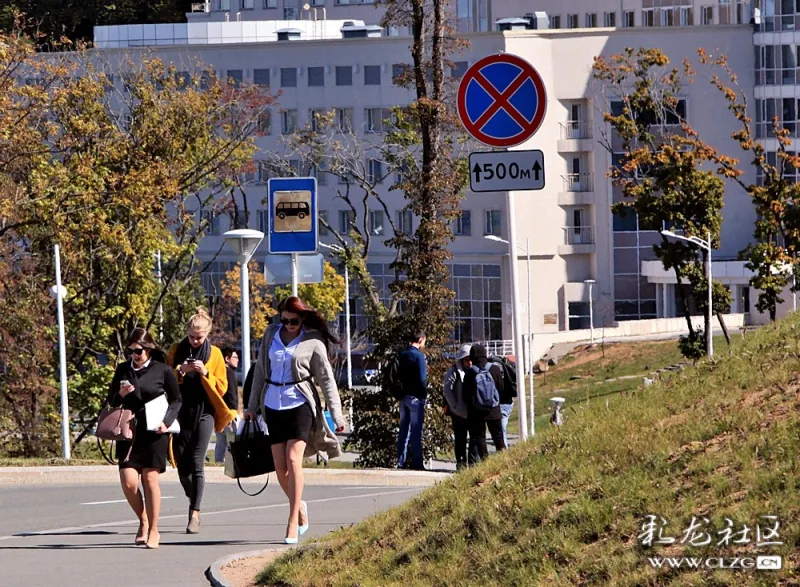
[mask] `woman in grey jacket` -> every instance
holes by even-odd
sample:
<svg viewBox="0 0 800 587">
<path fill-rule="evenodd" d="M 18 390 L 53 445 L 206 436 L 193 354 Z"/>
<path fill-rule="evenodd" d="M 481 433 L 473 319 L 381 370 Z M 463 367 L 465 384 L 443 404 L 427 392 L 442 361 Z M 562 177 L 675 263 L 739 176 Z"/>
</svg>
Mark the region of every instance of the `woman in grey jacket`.
<svg viewBox="0 0 800 587">
<path fill-rule="evenodd" d="M 329 344 L 338 342 L 330 333 L 323 317 L 296 297 L 289 297 L 279 304 L 280 323 L 269 326 L 263 337 L 254 371 L 252 389 L 245 418 L 252 419 L 259 412 L 263 413 L 272 444 L 272 452 L 278 480 L 289 500 L 290 510 L 285 540 L 286 544 L 296 544 L 299 536 L 307 531 L 309 524 L 307 504 L 302 499 L 304 484 L 302 465 L 304 457 L 326 452 L 329 459 L 340 455 L 338 440 L 327 424 L 317 388 L 321 388 L 328 409 L 340 433 L 345 427 L 338 390 L 328 356 Z"/>
</svg>

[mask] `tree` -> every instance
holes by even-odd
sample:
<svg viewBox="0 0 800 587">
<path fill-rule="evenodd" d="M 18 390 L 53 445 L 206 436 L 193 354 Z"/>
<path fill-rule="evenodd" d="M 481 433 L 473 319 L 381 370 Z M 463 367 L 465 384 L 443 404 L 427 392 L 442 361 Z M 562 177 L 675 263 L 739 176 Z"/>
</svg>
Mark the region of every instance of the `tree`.
<svg viewBox="0 0 800 587">
<path fill-rule="evenodd" d="M 738 82 L 738 77 L 729 65 L 726 55 L 713 55 L 700 49 L 699 54 L 700 61 L 711 68 L 710 82 L 724 97 L 739 126 L 730 136 L 738 142 L 742 150 L 752 158 L 751 163 L 756 169 L 759 180 L 751 185 L 742 180 L 743 171 L 737 167 L 738 161 L 730 159 L 721 161 L 728 173 L 751 197 L 756 213 L 754 232 L 755 241 L 740 253 L 746 261 L 746 267 L 755 273 L 749 283 L 760 291 L 756 307 L 759 312 L 768 312 L 771 320 L 775 321 L 778 305 L 784 301 L 781 296 L 798 270 L 800 249 L 800 210 L 796 204 L 800 199 L 800 185 L 794 179 L 795 170 L 800 167 L 800 158 L 791 150 L 793 141 L 790 130 L 782 126 L 777 116 L 769 121 L 772 135 L 778 145 L 773 157 L 769 157 L 764 145 L 758 142 L 753 133 L 752 120 L 748 115 L 748 98 Z"/>
<path fill-rule="evenodd" d="M 463 132 L 454 111 L 456 82 L 448 73 L 449 55 L 468 45 L 457 38 L 447 16 L 454 13 L 451 1 L 387 0 L 382 26 L 411 27 L 411 62 L 393 82 L 414 91 L 416 99 L 409 105 L 395 107 L 374 125 L 384 133 L 370 140 L 356 134 L 342 112 L 316 114 L 313 124 L 290 137 L 286 144 L 287 156 L 275 156 L 272 164 L 283 173 L 315 173 L 344 178 L 336 193 L 351 211 L 347 231 L 338 231 L 326 221 L 322 222 L 343 248 L 338 255 L 358 285 L 370 323 L 366 333 L 373 345 L 371 358 L 385 368 L 388 358 L 414 330 L 423 329 L 428 336 L 430 402 L 441 404 L 442 378 L 447 364 L 442 358 L 443 347 L 450 342 L 453 329 L 453 292 L 449 288 L 450 274 L 446 263 L 451 257 L 448 247 L 453 238 L 450 225 L 460 214 L 460 201 L 468 179 L 467 161 L 463 155 Z M 357 464 L 364 466 L 392 466 L 396 459 L 397 405 L 388 393 L 354 393 L 354 429 L 349 441 L 362 453 Z M 366 260 L 379 237 L 397 252 L 390 266 L 395 274 L 387 295 L 378 287 L 367 269 Z M 449 423 L 439 411 L 431 411 L 426 418 L 424 447 L 427 457 L 449 445 Z M 403 193 L 406 205 L 402 212 L 410 212 L 418 223 L 415 229 L 398 225 L 390 215 L 380 184 L 391 180 L 391 190 Z M 389 234 L 377 234 L 370 222 L 370 210 L 383 210 Z M 294 158 L 301 161 L 299 170 L 287 164 Z"/>
<path fill-rule="evenodd" d="M 236 345 L 241 339 L 240 308 L 241 304 L 240 265 L 227 273 L 221 287 L 222 293 L 221 301 L 214 315 L 215 327 L 214 339 L 221 344 Z M 276 287 L 267 285 L 264 274 L 258 271 L 255 263 L 251 261 L 249 275 L 250 295 L 251 331 L 253 338 L 260 338 L 276 314 L 278 302 L 291 294 L 291 288 L 287 286 Z M 298 288 L 299 297 L 311 306 L 318 310 L 327 321 L 334 321 L 342 310 L 344 295 L 344 280 L 327 260 L 324 264 L 323 282 L 316 284 L 300 284 Z"/>
<path fill-rule="evenodd" d="M 219 82 L 199 65 L 196 72 L 183 74 L 144 53 L 138 62 L 125 58 L 111 65 L 81 50 L 35 59 L 33 42 L 17 31 L 0 37 L 0 236 L 8 269 L 24 260 L 30 264 L 32 275 L 45 289 L 53 280 L 52 244 L 61 243 L 63 280 L 70 290 L 65 302 L 70 374 L 82 374 L 79 383 L 95 382 L 74 388 L 78 396 L 74 404 L 86 418 L 94 413 L 103 390 L 96 383 L 109 372 L 99 365 L 120 355 L 126 334 L 135 326 L 164 329 L 164 339 L 182 336 L 186 317 L 202 298 L 197 276 L 204 266 L 195 259 L 196 246 L 215 216 L 231 207 L 237 176 L 252 157 L 258 120 L 274 99 L 254 87 L 234 88 Z M 164 264 L 160 282 L 154 274 L 154 255 L 160 251 Z M 112 66 L 119 78 L 106 73 Z"/>
<path fill-rule="evenodd" d="M 593 69 L 594 78 L 601 84 L 603 116 L 622 143 L 623 154 L 608 173 L 614 184 L 622 189 L 624 200 L 611 206 L 614 214 L 636 213 L 639 226 L 660 230 L 665 226 L 682 230 L 688 236 L 697 236 L 703 239 L 710 233 L 713 242 L 718 244 L 725 184 L 721 176 L 728 176 L 723 156 L 702 140 L 685 118 L 679 97 L 681 88 L 693 81 L 694 72 L 686 61 L 682 70 L 671 68 L 669 58 L 659 49 L 640 49 L 636 51 L 630 48 L 611 58 L 596 57 Z M 689 334 L 682 348 L 698 347 L 699 334 L 693 327 L 687 298 L 680 285 L 687 279 L 699 310 L 704 310 L 707 303 L 700 293 L 708 288 L 701 258 L 697 257 L 697 247 L 670 239 L 662 234 L 662 242 L 653 249 L 665 267 L 674 271 Z M 728 288 L 714 286 L 714 308 L 723 327 L 722 312 L 729 308 L 731 299 Z M 603 143 L 610 153 L 614 152 L 611 136 L 603 136 Z M 711 325 L 705 312 L 705 337 L 711 335 Z M 717 170 L 703 168 L 710 163 L 719 165 Z"/>
<path fill-rule="evenodd" d="M 309 305 L 319 311 L 326 321 L 331 322 L 337 319 L 343 308 L 345 295 L 345 282 L 343 276 L 339 274 L 331 263 L 324 261 L 323 281 L 319 283 L 298 285 L 298 296 Z M 291 295 L 291 287 L 287 286 L 275 287 L 275 296 L 278 301 Z"/>
</svg>

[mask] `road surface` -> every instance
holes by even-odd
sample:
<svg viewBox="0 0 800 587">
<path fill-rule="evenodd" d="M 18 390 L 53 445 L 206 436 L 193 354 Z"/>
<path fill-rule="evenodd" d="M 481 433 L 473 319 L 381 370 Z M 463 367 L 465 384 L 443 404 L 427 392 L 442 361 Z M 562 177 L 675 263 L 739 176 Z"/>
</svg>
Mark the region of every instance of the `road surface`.
<svg viewBox="0 0 800 587">
<path fill-rule="evenodd" d="M 231 554 L 282 545 L 288 511 L 286 498 L 275 483 L 258 497 L 246 497 L 233 482 L 207 484 L 203 504 L 201 534 L 185 535 L 188 503 L 178 482 L 162 483 L 161 549 L 149 550 L 132 545 L 138 525 L 118 486 L 107 484 L 88 485 L 0 486 L 0 584 L 17 587 L 84 587 L 88 585 L 113 585 L 121 587 L 175 587 L 208 585 L 203 573 L 216 559 Z M 310 529 L 300 542 L 353 523 L 379 510 L 403 503 L 423 488 L 360 486 L 311 486 L 306 488 L 305 498 L 309 505 Z M 245 488 L 253 492 L 254 485 Z"/>
</svg>

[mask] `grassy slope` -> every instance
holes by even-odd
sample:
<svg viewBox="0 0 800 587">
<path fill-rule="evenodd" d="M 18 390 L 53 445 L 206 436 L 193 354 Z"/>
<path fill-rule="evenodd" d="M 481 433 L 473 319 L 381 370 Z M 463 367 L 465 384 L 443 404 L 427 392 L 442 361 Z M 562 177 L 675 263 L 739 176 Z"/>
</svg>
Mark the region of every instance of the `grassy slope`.
<svg viewBox="0 0 800 587">
<path fill-rule="evenodd" d="M 326 536 L 315 548 L 297 549 L 266 569 L 260 578 L 265 585 L 314 585 L 405 586 L 512 585 L 516 586 L 629 585 L 711 586 L 718 585 L 800 585 L 797 572 L 800 561 L 800 508 L 798 454 L 800 431 L 800 319 L 796 318 L 749 335 L 730 355 L 714 365 L 702 364 L 673 377 L 671 381 L 610 402 L 606 411 L 604 401 L 572 414 L 562 429 L 543 429 L 534 441 L 518 446 L 427 491 L 402 506 Z M 767 552 L 787 556 L 782 573 L 693 570 L 654 571 L 646 562 L 647 555 L 717 556 L 758 553 L 752 546 L 738 549 L 668 547 L 649 552 L 635 542 L 644 515 L 657 514 L 669 519 L 671 534 L 680 534 L 693 515 L 709 515 L 719 527 L 724 516 L 753 526 L 762 514 L 780 515 L 783 546 Z"/>
</svg>

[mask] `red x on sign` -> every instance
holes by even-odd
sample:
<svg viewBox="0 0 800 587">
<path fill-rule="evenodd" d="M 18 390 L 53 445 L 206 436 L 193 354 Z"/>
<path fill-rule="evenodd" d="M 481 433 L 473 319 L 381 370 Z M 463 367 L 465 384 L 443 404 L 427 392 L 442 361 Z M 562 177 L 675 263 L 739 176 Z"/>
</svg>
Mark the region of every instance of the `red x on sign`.
<svg viewBox="0 0 800 587">
<path fill-rule="evenodd" d="M 537 131 L 544 119 L 547 99 L 544 84 L 537 71 L 525 60 L 515 55 L 499 54 L 483 58 L 471 66 L 464 75 L 459 86 L 457 107 L 459 115 L 467 131 L 480 142 L 495 147 L 510 147 L 524 142 Z"/>
</svg>

